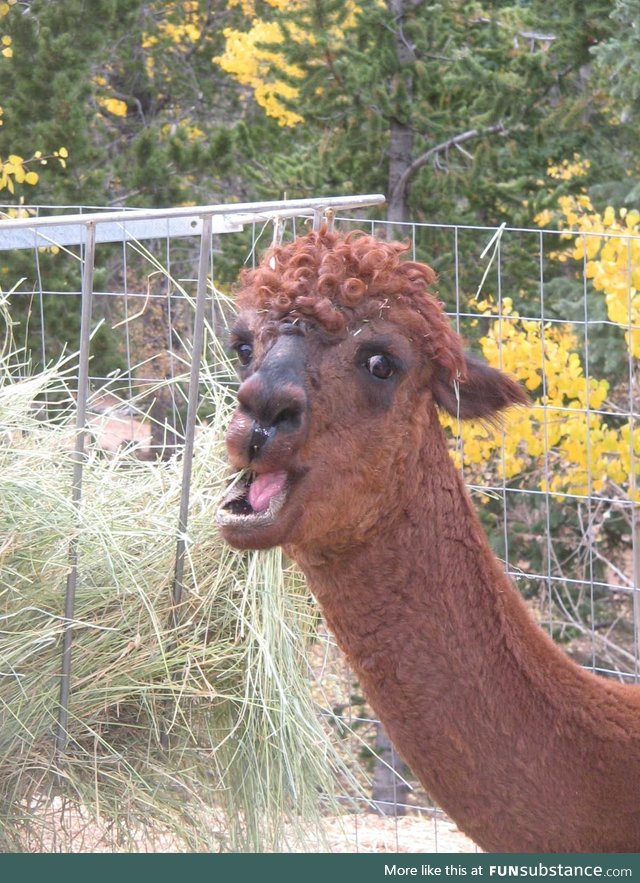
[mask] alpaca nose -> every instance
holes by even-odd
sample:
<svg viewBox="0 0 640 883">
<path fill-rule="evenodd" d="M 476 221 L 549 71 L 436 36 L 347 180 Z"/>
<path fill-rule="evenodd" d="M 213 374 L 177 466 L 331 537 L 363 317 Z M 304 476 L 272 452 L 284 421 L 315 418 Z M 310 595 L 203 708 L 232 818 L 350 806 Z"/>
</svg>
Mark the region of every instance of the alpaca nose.
<svg viewBox="0 0 640 883">
<path fill-rule="evenodd" d="M 268 443 L 286 439 L 292 443 L 304 427 L 307 404 L 306 391 L 300 386 L 290 382 L 275 384 L 270 383 L 257 372 L 245 381 L 241 386 L 238 393 L 238 401 L 242 412 L 251 421 L 248 436 L 248 457 L 250 461 L 256 459 Z"/>
</svg>

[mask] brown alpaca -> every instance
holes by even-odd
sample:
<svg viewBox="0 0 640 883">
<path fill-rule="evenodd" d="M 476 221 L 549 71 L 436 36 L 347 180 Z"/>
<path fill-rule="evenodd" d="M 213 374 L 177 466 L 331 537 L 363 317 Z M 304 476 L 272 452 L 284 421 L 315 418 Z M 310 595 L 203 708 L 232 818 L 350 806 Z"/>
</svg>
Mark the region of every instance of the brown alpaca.
<svg viewBox="0 0 640 883">
<path fill-rule="evenodd" d="M 429 287 L 435 276 L 428 266 L 402 259 L 403 246 L 362 235 L 341 236 L 323 231 L 271 250 L 263 264 L 243 276 L 232 342 L 242 368 L 238 404 L 226 440 L 233 467 L 251 470 L 228 493 L 217 515 L 223 536 L 238 549 L 281 545 L 302 569 L 330 627 L 397 748 L 430 793 L 466 833 L 488 852 L 640 852 L 640 689 L 596 677 L 572 662 L 536 624 L 492 553 L 449 452 L 437 415 L 437 406 L 461 417 L 491 417 L 501 409 L 526 400 L 513 380 L 467 356 Z"/>
</svg>

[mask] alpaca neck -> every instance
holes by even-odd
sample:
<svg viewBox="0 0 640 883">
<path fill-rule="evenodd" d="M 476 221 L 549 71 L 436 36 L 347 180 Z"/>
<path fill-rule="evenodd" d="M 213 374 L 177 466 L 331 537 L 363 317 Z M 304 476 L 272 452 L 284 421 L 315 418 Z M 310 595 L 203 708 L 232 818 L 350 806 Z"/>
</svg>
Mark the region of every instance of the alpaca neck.
<svg viewBox="0 0 640 883">
<path fill-rule="evenodd" d="M 592 823 L 592 815 L 611 799 L 605 784 L 620 766 L 622 782 L 630 763 L 611 743 L 602 758 L 602 735 L 627 732 L 631 713 L 638 722 L 638 695 L 585 673 L 563 654 L 531 619 L 521 599 L 492 554 L 476 514 L 443 443 L 416 460 L 409 506 L 405 502 L 393 519 L 380 519 L 378 532 L 350 550 L 323 558 L 293 549 L 332 631 L 355 671 L 368 698 L 400 752 L 433 797 L 482 848 L 498 851 L 584 851 L 610 848 L 592 837 L 602 836 L 602 822 Z M 640 782 L 629 793 L 630 812 L 636 812 Z M 618 792 L 610 808 L 613 820 L 626 797 Z M 629 849 L 612 831 L 611 849 Z M 566 817 L 578 813 L 573 834 L 567 830 Z M 636 768 L 640 767 L 640 743 L 634 734 Z"/>
</svg>

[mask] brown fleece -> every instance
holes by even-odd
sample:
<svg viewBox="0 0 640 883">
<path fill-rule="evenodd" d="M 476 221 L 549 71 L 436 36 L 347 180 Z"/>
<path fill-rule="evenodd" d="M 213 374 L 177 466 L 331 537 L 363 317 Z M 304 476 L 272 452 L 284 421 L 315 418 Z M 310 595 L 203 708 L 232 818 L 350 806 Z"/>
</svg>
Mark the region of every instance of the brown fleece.
<svg viewBox="0 0 640 883">
<path fill-rule="evenodd" d="M 254 362 L 244 371 L 245 382 L 266 383 L 260 371 L 278 328 L 298 322 L 303 330 L 294 348 L 308 411 L 298 418 L 296 434 L 283 455 L 277 437 L 265 452 L 271 470 L 295 462 L 300 474 L 277 540 L 300 565 L 328 623 L 354 669 L 369 700 L 397 748 L 432 796 L 484 850 L 500 852 L 640 852 L 640 689 L 592 675 L 571 661 L 531 619 L 524 603 L 494 557 L 449 452 L 436 412 L 437 405 L 459 415 L 488 417 L 510 404 L 522 404 L 526 398 L 513 380 L 464 355 L 462 344 L 429 288 L 435 277 L 429 267 L 402 259 L 405 247 L 363 235 L 340 236 L 323 230 L 271 251 L 258 269 L 244 274 L 238 298 L 241 326 L 254 343 Z M 390 380 L 373 380 L 362 365 L 362 340 L 374 350 L 382 340 L 398 357 L 399 370 Z M 241 466 L 246 414 L 231 434 L 230 451 Z"/>
</svg>

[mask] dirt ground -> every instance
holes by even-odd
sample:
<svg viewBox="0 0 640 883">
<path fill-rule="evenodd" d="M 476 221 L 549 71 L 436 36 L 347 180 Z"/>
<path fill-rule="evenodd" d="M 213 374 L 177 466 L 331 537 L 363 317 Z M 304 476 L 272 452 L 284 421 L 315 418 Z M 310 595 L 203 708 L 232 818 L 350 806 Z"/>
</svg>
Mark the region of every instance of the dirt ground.
<svg viewBox="0 0 640 883">
<path fill-rule="evenodd" d="M 369 814 L 328 819 L 326 827 L 332 852 L 381 853 L 471 853 L 479 851 L 475 844 L 459 831 L 453 822 L 446 818 L 428 818 L 417 816 L 407 816 L 397 819 L 388 819 Z"/>
<path fill-rule="evenodd" d="M 324 821 L 324 837 L 309 835 L 302 847 L 292 848 L 294 852 L 317 853 L 471 853 L 479 850 L 474 843 L 458 830 L 453 822 L 442 814 L 415 813 L 398 818 L 385 818 L 369 812 L 358 813 L 346 813 L 336 816 L 327 816 Z M 172 833 L 151 828 L 140 832 L 129 831 L 131 842 L 128 849 L 114 842 L 113 831 L 108 824 L 101 824 L 87 811 L 63 806 L 59 798 L 54 798 L 45 811 L 37 813 L 39 824 L 30 826 L 25 832 L 23 851 L 37 853 L 90 853 L 127 852 L 179 853 L 189 851 Z M 213 811 L 207 825 L 213 844 L 218 839 L 223 850 L 226 838 L 223 819 Z"/>
</svg>

